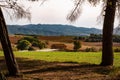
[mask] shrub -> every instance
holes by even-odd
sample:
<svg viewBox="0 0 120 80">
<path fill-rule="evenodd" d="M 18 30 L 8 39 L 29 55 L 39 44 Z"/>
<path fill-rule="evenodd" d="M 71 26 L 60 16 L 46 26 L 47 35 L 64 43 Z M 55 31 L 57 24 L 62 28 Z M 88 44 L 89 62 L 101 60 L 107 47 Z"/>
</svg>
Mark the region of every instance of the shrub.
<svg viewBox="0 0 120 80">
<path fill-rule="evenodd" d="M 46 47 L 45 43 L 39 42 L 38 47 L 39 45 L 40 50 L 41 49 Z"/>
<path fill-rule="evenodd" d="M 45 41 L 45 44 L 49 45 L 49 41 Z"/>
<path fill-rule="evenodd" d="M 50 47 L 53 49 L 55 49 L 66 50 L 66 47 L 68 47 L 64 44 L 54 44 Z"/>
<path fill-rule="evenodd" d="M 37 42 L 33 41 L 32 44 L 32 46 L 37 47 L 39 47 L 39 43 L 41 42 Z"/>
<path fill-rule="evenodd" d="M 86 52 L 90 52 L 90 48 L 86 48 L 85 51 Z"/>
<path fill-rule="evenodd" d="M 102 51 L 102 48 L 99 48 L 99 51 Z"/>
<path fill-rule="evenodd" d="M 85 52 L 97 52 L 98 50 L 96 48 L 92 47 L 91 48 L 87 48 L 86 47 Z"/>
<path fill-rule="evenodd" d="M 115 47 L 114 52 L 120 52 L 120 48 L 116 48 Z"/>
<path fill-rule="evenodd" d="M 74 41 L 74 48 L 73 46 L 74 51 L 78 51 L 79 49 L 80 47 L 81 49 L 81 45 L 80 41 Z"/>
<path fill-rule="evenodd" d="M 20 40 L 18 43 L 17 48 L 20 50 L 28 50 L 31 44 L 29 41 L 25 40 Z"/>
<path fill-rule="evenodd" d="M 30 51 L 34 51 L 35 50 L 31 45 L 28 50 Z"/>
<path fill-rule="evenodd" d="M 30 36 L 28 37 L 24 37 L 18 41 L 18 42 L 22 40 L 26 40 L 30 42 L 30 43 L 34 42 L 38 42 L 40 41 L 36 38 Z"/>
<path fill-rule="evenodd" d="M 25 37 L 21 39 L 20 39 L 17 44 L 18 47 L 17 48 L 21 50 L 29 50 L 27 49 L 32 50 L 34 50 L 33 47 L 36 47 L 36 49 L 40 48 L 41 49 L 46 47 L 46 44 L 41 42 L 35 37 Z M 28 41 L 31 45 L 27 47 L 24 46 L 26 46 L 25 43 L 22 43 L 21 45 L 21 41 Z M 19 43 L 20 43 L 20 44 L 19 45 Z M 22 49 L 22 47 L 23 47 L 23 48 Z"/>
</svg>

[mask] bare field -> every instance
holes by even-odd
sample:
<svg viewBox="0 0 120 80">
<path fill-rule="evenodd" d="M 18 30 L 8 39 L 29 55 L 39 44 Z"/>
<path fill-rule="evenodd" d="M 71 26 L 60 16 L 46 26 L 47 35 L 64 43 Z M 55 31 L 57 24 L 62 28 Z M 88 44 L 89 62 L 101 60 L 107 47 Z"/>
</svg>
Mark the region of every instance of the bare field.
<svg viewBox="0 0 120 80">
<path fill-rule="evenodd" d="M 46 46 L 49 48 L 51 48 L 51 45 L 54 44 L 65 44 L 66 45 L 68 50 L 73 50 L 73 43 L 74 39 L 73 41 L 74 37 L 68 36 L 38 36 L 38 39 L 42 41 L 50 43 Z M 100 49 L 102 45 L 102 43 L 100 42 L 85 42 L 81 41 L 81 44 L 82 46 L 80 50 L 84 50 L 84 49 L 93 47 L 97 49 Z M 15 36 L 17 35 L 10 35 L 10 40 L 12 44 L 12 45 L 16 44 L 18 40 L 22 38 L 24 36 L 19 35 Z M 116 47 L 120 47 L 120 43 L 113 43 L 113 46 Z"/>
</svg>

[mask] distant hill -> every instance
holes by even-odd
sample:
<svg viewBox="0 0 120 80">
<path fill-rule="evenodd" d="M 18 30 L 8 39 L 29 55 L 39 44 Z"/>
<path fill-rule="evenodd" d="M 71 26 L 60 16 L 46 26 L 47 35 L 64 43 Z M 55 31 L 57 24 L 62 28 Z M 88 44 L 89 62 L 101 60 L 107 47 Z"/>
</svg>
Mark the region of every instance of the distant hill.
<svg viewBox="0 0 120 80">
<path fill-rule="evenodd" d="M 120 27 L 116 27 L 114 30 L 114 34 L 120 35 Z"/>
<path fill-rule="evenodd" d="M 33 35 L 37 35 L 52 36 L 79 36 L 83 35 L 96 34 L 101 34 L 102 31 L 100 29 L 92 28 L 77 27 L 70 25 L 53 24 L 31 24 L 27 25 L 8 25 L 8 30 L 9 34 L 18 34 Z"/>
</svg>

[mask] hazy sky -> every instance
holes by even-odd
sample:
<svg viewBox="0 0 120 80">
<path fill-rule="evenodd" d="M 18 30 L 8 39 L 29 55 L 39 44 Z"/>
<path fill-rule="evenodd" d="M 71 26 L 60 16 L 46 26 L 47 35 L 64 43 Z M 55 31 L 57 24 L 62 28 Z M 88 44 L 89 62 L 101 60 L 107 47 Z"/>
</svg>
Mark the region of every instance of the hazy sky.
<svg viewBox="0 0 120 80">
<path fill-rule="evenodd" d="M 27 9 L 29 6 L 32 17 L 31 22 L 26 19 L 15 20 L 14 18 L 14 20 L 10 20 L 10 18 L 5 14 L 6 23 L 9 24 L 22 24 L 20 25 L 29 24 L 67 24 L 74 25 L 80 27 L 87 27 L 92 28 L 90 27 L 99 28 L 101 29 L 102 28 L 102 24 L 98 24 L 97 19 L 98 15 L 99 16 L 101 8 L 100 10 L 100 7 L 102 6 L 99 5 L 95 7 L 93 7 L 87 3 L 83 5 L 82 13 L 78 20 L 76 22 L 72 23 L 70 23 L 70 22 L 66 20 L 66 18 L 68 14 L 71 10 L 73 8 L 73 4 L 72 0 L 50 0 L 46 1 L 42 6 L 40 6 L 40 2 L 36 2 L 32 3 L 28 2 L 25 2 L 22 4 L 26 5 Z"/>
</svg>

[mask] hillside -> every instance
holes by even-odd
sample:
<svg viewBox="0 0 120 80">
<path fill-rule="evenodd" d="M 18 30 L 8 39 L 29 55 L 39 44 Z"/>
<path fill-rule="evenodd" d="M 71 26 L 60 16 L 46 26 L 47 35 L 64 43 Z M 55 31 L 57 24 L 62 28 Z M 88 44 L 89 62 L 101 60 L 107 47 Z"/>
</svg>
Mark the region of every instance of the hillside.
<svg viewBox="0 0 120 80">
<path fill-rule="evenodd" d="M 60 35 L 67 36 L 74 36 L 87 35 L 92 34 L 90 33 L 97 34 L 101 34 L 102 31 L 98 29 L 94 28 L 90 28 L 76 27 L 71 25 L 67 25 L 53 24 L 30 24 L 28 25 L 8 25 L 8 28 L 9 34 L 18 34 L 33 35 L 37 35 L 52 36 L 62 36 Z"/>
<path fill-rule="evenodd" d="M 114 34 L 120 35 L 120 27 L 116 27 L 114 30 Z"/>
</svg>

